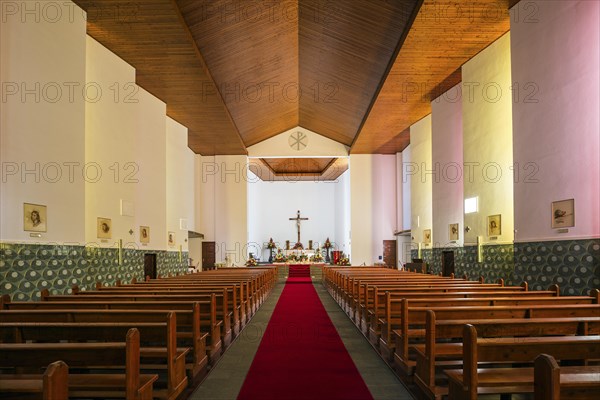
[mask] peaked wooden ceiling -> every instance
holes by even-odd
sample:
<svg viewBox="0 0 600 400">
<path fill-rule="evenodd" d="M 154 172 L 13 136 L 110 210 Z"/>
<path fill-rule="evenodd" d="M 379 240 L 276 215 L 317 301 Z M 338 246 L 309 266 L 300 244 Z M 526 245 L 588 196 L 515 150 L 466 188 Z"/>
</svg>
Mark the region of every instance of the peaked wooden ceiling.
<svg viewBox="0 0 600 400">
<path fill-rule="evenodd" d="M 126 0 L 75 0 L 88 14 L 87 33 L 136 68 L 138 84 L 165 102 L 169 116 L 189 128 L 189 148 L 202 155 L 227 154 L 247 154 L 248 147 L 299 125 L 351 147 L 351 153 L 371 153 L 392 154 L 402 150 L 409 142 L 409 126 L 430 113 L 430 100 L 459 82 L 461 65 L 509 30 L 508 10 L 517 0 L 471 0 L 467 2 L 444 0 L 287 0 L 273 1 L 215 0 L 146 0 L 137 3 Z M 417 93 L 407 92 L 418 86 Z"/>
</svg>

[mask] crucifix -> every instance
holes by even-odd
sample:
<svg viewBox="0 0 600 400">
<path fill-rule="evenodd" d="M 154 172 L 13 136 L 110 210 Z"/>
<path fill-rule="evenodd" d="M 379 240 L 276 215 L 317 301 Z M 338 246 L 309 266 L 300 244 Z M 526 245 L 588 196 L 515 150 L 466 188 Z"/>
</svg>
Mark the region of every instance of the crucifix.
<svg viewBox="0 0 600 400">
<path fill-rule="evenodd" d="M 304 220 L 308 220 L 308 218 L 301 218 L 300 213 L 300 209 L 299 211 L 298 209 L 296 218 L 289 218 L 289 220 L 295 220 L 296 222 L 297 228 L 297 232 L 298 238 L 297 243 L 300 243 L 300 227 L 301 223 L 300 221 Z"/>
</svg>

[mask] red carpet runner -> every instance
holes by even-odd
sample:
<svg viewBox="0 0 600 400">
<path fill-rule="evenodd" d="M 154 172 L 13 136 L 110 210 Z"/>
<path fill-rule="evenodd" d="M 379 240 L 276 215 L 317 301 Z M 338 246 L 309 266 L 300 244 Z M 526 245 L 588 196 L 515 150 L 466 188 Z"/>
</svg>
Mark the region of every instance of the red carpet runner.
<svg viewBox="0 0 600 400">
<path fill-rule="evenodd" d="M 289 265 L 289 275 L 287 275 L 291 278 L 302 277 L 310 277 L 310 265 L 305 265 L 301 264 L 295 265 L 291 264 L 293 265 Z"/>
<path fill-rule="evenodd" d="M 320 300 L 309 278 L 289 278 L 274 311 L 245 381 L 238 396 L 238 400 L 282 400 L 286 399 L 309 400 L 329 400 L 333 399 L 348 400 L 352 399 L 363 400 L 373 399 L 368 389 L 335 329 Z"/>
</svg>

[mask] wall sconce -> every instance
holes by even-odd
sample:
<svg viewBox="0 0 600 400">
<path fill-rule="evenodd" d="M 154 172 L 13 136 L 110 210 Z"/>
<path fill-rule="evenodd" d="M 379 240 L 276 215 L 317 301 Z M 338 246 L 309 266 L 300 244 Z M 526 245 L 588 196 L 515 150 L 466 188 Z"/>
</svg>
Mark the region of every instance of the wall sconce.
<svg viewBox="0 0 600 400">
<path fill-rule="evenodd" d="M 477 236 L 477 262 L 481 263 L 482 261 L 483 263 L 483 249 L 482 236 Z"/>
<path fill-rule="evenodd" d="M 468 226 L 466 226 L 465 229 L 466 232 L 468 232 L 472 229 Z"/>
</svg>

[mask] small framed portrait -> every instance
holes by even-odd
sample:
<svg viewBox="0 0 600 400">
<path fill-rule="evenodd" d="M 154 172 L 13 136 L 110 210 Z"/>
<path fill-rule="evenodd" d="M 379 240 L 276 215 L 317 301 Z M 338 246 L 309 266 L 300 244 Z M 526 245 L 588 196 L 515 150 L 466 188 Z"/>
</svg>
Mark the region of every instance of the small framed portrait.
<svg viewBox="0 0 600 400">
<path fill-rule="evenodd" d="M 450 241 L 454 241 L 459 240 L 459 224 L 457 223 L 452 223 L 454 224 L 449 224 L 449 239 Z"/>
<path fill-rule="evenodd" d="M 169 231 L 168 234 L 168 245 L 171 247 L 175 246 L 175 239 L 176 241 L 175 233 Z"/>
<path fill-rule="evenodd" d="M 144 243 L 146 244 L 150 242 L 150 228 L 147 226 L 140 226 L 139 230 L 140 238 L 140 243 Z"/>
<path fill-rule="evenodd" d="M 23 205 L 23 227 L 24 231 L 37 232 L 47 232 L 47 207 L 44 205 L 25 203 Z"/>
<path fill-rule="evenodd" d="M 431 229 L 427 229 L 423 231 L 423 240 L 424 244 L 430 244 L 431 242 Z"/>
<path fill-rule="evenodd" d="M 574 199 L 567 199 L 569 200 L 564 200 L 552 202 L 552 220 L 551 227 L 554 228 L 575 227 L 575 218 Z"/>
<path fill-rule="evenodd" d="M 501 216 L 502 215 L 498 214 L 496 215 L 492 215 L 488 216 L 487 226 L 488 228 L 488 236 L 497 236 L 501 235 L 502 230 L 501 227 Z"/>
<path fill-rule="evenodd" d="M 102 239 L 111 239 L 112 237 L 112 223 L 111 219 L 107 218 L 97 217 L 97 238 Z"/>
</svg>

